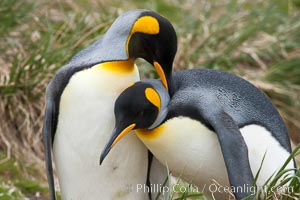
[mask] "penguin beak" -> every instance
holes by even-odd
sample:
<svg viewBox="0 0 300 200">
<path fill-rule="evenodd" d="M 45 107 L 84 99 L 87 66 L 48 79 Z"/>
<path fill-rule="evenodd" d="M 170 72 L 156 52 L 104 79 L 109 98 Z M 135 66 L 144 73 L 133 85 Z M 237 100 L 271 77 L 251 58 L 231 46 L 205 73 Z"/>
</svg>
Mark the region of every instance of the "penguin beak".
<svg viewBox="0 0 300 200">
<path fill-rule="evenodd" d="M 164 73 L 163 69 L 159 63 L 155 61 L 154 60 L 153 64 L 156 70 L 157 71 L 162 82 L 162 83 L 168 92 L 168 85 L 165 73 Z"/>
<path fill-rule="evenodd" d="M 125 125 L 125 128 L 121 126 L 122 127 L 116 126 L 115 129 L 113 131 L 112 135 L 109 141 L 106 145 L 104 149 L 101 154 L 100 159 L 100 165 L 101 165 L 103 161 L 110 151 L 116 144 L 117 143 L 126 135 L 132 130 L 135 128 L 136 124 L 132 124 L 126 127 Z"/>
</svg>

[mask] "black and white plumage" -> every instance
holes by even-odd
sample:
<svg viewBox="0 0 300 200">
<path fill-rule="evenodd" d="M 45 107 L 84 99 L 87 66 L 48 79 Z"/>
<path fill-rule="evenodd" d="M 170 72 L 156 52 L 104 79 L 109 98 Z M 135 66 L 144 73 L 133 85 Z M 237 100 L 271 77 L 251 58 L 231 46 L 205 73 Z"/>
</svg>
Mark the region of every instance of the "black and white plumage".
<svg viewBox="0 0 300 200">
<path fill-rule="evenodd" d="M 158 160 L 164 164 L 176 175 L 202 188 L 206 185 L 207 192 L 213 179 L 223 186 L 241 187 L 246 188 L 238 191 L 233 191 L 237 199 L 241 199 L 249 194 L 253 181 L 253 177 L 257 174 L 265 153 L 266 155 L 257 182 L 257 186 L 262 186 L 273 173 L 281 167 L 288 157 L 291 151 L 289 136 L 283 121 L 273 104 L 259 89 L 243 79 L 234 75 L 220 71 L 212 70 L 186 70 L 173 73 L 171 87 L 172 93 L 170 97 L 159 80 L 147 80 L 139 82 L 123 91 L 115 103 L 116 130 L 121 130 L 129 126 L 136 130 L 138 136 Z M 114 132 L 111 138 L 102 154 L 101 159 L 103 160 L 111 148 L 111 144 L 119 141 L 122 136 L 119 132 Z M 218 199 L 228 199 L 228 194 L 215 192 L 214 196 Z M 292 160 L 286 168 L 295 168 Z"/>
<path fill-rule="evenodd" d="M 136 187 L 136 184 L 146 184 L 148 164 L 148 152 L 145 146 L 133 135 L 127 137 L 122 145 L 112 153 L 116 155 L 103 165 L 99 166 L 99 154 L 114 126 L 113 105 L 116 98 L 128 85 L 139 80 L 138 70 L 134 63 L 135 58 L 141 57 L 151 63 L 156 63 L 156 69 L 160 70 L 158 75 L 165 80 L 167 75 L 171 73 L 173 61 L 177 46 L 175 31 L 169 21 L 154 12 L 143 10 L 134 10 L 121 15 L 108 30 L 103 37 L 75 55 L 70 62 L 61 68 L 55 75 L 47 87 L 46 96 L 46 106 L 43 131 L 43 138 L 45 149 L 45 158 L 51 199 L 55 199 L 55 194 L 51 154 L 52 148 L 60 185 L 62 198 L 67 199 L 148 199 L 148 194 L 142 192 L 138 193 L 131 187 Z M 155 175 L 161 176 L 164 172 L 159 163 L 154 167 L 157 171 Z"/>
</svg>

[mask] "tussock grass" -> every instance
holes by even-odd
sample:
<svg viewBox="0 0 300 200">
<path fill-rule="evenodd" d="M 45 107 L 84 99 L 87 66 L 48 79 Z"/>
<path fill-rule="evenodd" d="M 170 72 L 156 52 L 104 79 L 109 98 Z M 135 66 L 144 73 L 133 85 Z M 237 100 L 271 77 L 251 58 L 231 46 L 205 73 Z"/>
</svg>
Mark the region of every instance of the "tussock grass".
<svg viewBox="0 0 300 200">
<path fill-rule="evenodd" d="M 291 154 L 287 159 L 280 169 L 275 173 L 261 186 L 255 190 L 249 190 L 252 194 L 249 195 L 249 197 L 244 198 L 245 200 L 258 199 L 260 196 L 262 200 L 273 200 L 277 199 L 284 200 L 298 200 L 300 193 L 300 168 L 290 169 L 285 169 L 289 162 L 293 159 L 300 154 L 300 144 L 295 147 L 295 148 Z M 193 186 L 185 182 L 180 179 L 179 178 L 175 185 L 171 187 L 175 190 L 171 192 L 170 200 L 188 200 L 192 199 L 195 200 L 199 200 L 214 199 L 206 196 L 201 190 L 205 187 L 201 188 L 193 188 Z M 260 175 L 260 170 L 264 161 L 263 157 L 260 168 L 255 176 L 253 187 L 253 189 L 256 182 Z M 215 180 L 214 184 L 221 186 Z M 210 185 L 206 185 L 208 189 Z M 256 192 L 256 196 L 253 196 L 255 193 Z M 231 193 L 231 194 L 233 198 L 233 193 Z M 230 190 L 227 191 L 230 192 Z"/>
<path fill-rule="evenodd" d="M 123 1 L 92 0 L 56 1 L 43 0 L 39 1 L 27 0 L 23 1 L 11 0 L 1 0 L 0 5 L 0 110 L 1 121 L 0 130 L 0 150 L 5 152 L 6 156 L 0 161 L 0 166 L 13 156 L 32 165 L 41 171 L 39 179 L 46 180 L 43 171 L 43 150 L 41 142 L 41 134 L 44 106 L 44 93 L 46 85 L 57 69 L 61 67 L 78 51 L 100 37 L 118 15 L 130 9 L 142 8 L 154 10 L 167 17 L 173 23 L 178 34 L 179 47 L 174 66 L 176 70 L 196 68 L 210 68 L 230 71 L 241 76 L 250 81 L 266 93 L 277 107 L 285 120 L 292 138 L 295 144 L 300 143 L 300 20 L 299 3 L 295 0 L 268 0 L 242 1 L 232 0 L 210 1 L 154 0 L 145 2 L 137 0 Z M 143 77 L 155 77 L 154 70 L 145 69 L 141 72 Z"/>
<path fill-rule="evenodd" d="M 264 200 L 273 199 L 280 199 L 284 200 L 289 199 L 299 199 L 300 191 L 300 168 L 292 169 L 286 169 L 286 167 L 290 161 L 300 154 L 300 144 L 296 146 L 296 147 L 286 161 L 278 171 L 264 183 L 264 185 L 260 188 L 258 190 L 256 197 L 257 198 L 262 195 Z M 257 177 L 259 177 L 259 173 L 258 172 Z"/>
<path fill-rule="evenodd" d="M 0 165 L 0 199 L 7 200 L 18 200 L 23 199 L 26 197 L 37 197 L 44 198 L 49 195 L 47 187 L 40 184 L 40 181 L 36 175 L 37 171 L 31 168 L 31 166 L 27 163 L 23 163 L 13 158 L 11 158 Z M 6 156 L 2 153 L 0 153 L 0 158 L 2 159 Z"/>
<path fill-rule="evenodd" d="M 14 152 L 15 156 L 28 155 L 33 161 L 43 165 L 42 156 L 43 158 L 41 138 L 41 132 L 44 108 L 44 93 L 46 85 L 57 69 L 67 62 L 75 52 L 80 50 L 84 44 L 91 42 L 91 38 L 95 38 L 103 33 L 115 16 L 110 16 L 106 18 L 91 18 L 88 25 L 85 20 L 91 16 L 80 13 L 72 15 L 68 15 L 68 6 L 61 3 L 55 6 L 66 10 L 59 12 L 54 9 L 47 12 L 48 7 L 42 4 L 37 4 L 33 2 L 26 2 L 28 8 L 36 7 L 34 15 L 29 15 L 30 9 L 27 14 L 28 24 L 8 27 L 12 30 L 5 35 L 0 42 L 7 48 L 3 48 L 4 55 L 0 57 L 2 61 L 0 85 L 0 91 L 1 105 L 0 110 L 3 122 L 1 125 L 0 133 L 1 139 L 0 143 L 3 149 L 5 147 L 9 158 L 10 152 Z M 25 6 L 15 1 L 10 7 L 21 6 Z M 8 9 L 1 12 L 11 12 L 12 9 Z M 35 27 L 36 30 L 31 30 L 30 27 Z"/>
</svg>

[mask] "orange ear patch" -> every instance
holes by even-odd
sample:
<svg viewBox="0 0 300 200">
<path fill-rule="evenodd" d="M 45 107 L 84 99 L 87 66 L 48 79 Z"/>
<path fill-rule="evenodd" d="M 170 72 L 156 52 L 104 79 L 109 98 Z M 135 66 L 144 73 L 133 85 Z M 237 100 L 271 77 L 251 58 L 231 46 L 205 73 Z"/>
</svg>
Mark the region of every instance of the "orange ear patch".
<svg viewBox="0 0 300 200">
<path fill-rule="evenodd" d="M 151 16 L 144 16 L 140 18 L 134 23 L 134 24 L 132 28 L 131 32 L 127 40 L 126 45 L 126 51 L 128 56 L 128 48 L 129 42 L 133 34 L 138 32 L 148 34 L 155 35 L 153 34 L 158 34 L 160 29 L 158 20 Z"/>
<path fill-rule="evenodd" d="M 131 35 L 137 32 L 139 32 L 149 34 L 158 34 L 159 32 L 159 25 L 158 21 L 154 17 L 148 16 L 144 16 L 140 18 L 134 23 L 131 33 Z"/>
<path fill-rule="evenodd" d="M 148 101 L 150 102 L 158 108 L 159 111 L 160 109 L 161 103 L 160 98 L 157 92 L 152 88 L 146 88 L 145 93 L 145 95 Z"/>
</svg>

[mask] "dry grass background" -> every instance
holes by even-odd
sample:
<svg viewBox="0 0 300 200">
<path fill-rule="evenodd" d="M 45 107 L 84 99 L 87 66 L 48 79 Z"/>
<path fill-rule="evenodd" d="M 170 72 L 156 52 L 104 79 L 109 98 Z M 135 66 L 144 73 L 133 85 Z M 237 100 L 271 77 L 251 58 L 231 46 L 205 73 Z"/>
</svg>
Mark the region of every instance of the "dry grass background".
<svg viewBox="0 0 300 200">
<path fill-rule="evenodd" d="M 167 17 L 173 23 L 178 35 L 179 48 L 175 61 L 175 70 L 198 68 L 213 68 L 232 72 L 239 75 L 248 80 L 264 91 L 272 100 L 279 110 L 287 125 L 294 144 L 300 143 L 300 25 L 299 0 L 256 0 L 252 1 L 236 0 L 207 1 L 185 0 L 160 0 L 146 2 L 137 0 L 124 1 L 110 0 L 77 0 L 57 1 L 43 0 L 38 1 L 30 0 L 0 0 L 0 114 L 1 118 L 0 131 L 0 145 L 1 155 L 0 166 L 12 159 L 16 159 L 27 167 L 36 169 L 35 173 L 27 173 L 28 177 L 45 184 L 43 149 L 41 141 L 41 135 L 44 107 L 44 97 L 45 87 L 57 69 L 63 65 L 78 51 L 100 37 L 118 15 L 130 9 L 143 8 L 154 10 Z M 152 69 L 142 67 L 142 77 L 156 77 Z M 6 180 L 0 169 L 0 177 Z M 142 65 L 147 65 L 143 62 L 138 61 Z"/>
</svg>

